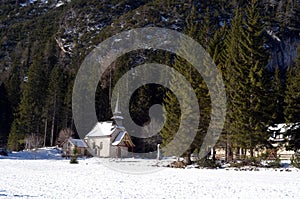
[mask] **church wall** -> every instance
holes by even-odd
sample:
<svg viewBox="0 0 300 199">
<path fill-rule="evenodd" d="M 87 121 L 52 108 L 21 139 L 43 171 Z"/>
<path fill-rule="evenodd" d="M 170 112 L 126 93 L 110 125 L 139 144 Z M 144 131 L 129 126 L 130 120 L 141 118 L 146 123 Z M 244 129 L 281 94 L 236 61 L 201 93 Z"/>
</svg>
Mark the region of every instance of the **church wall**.
<svg viewBox="0 0 300 199">
<path fill-rule="evenodd" d="M 96 156 L 97 155 L 99 157 L 110 157 L 110 137 L 99 137 L 95 138 L 91 138 L 87 139 L 88 145 L 90 146 Z"/>
<path fill-rule="evenodd" d="M 128 153 L 128 148 L 126 147 L 119 147 L 120 149 L 121 157 L 118 158 L 127 158 L 129 154 Z M 116 146 L 111 146 L 110 150 L 111 158 L 117 158 L 117 151 L 118 147 Z"/>
</svg>

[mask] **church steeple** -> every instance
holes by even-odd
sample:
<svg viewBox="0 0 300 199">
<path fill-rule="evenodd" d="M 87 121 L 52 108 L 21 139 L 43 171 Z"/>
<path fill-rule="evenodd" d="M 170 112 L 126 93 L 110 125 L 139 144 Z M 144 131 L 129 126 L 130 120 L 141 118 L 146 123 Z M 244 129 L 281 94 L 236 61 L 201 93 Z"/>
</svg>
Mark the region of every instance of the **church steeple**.
<svg viewBox="0 0 300 199">
<path fill-rule="evenodd" d="M 113 119 L 114 124 L 117 126 L 122 126 L 122 120 L 124 119 L 121 114 L 121 111 L 119 109 L 119 94 L 117 98 L 114 114 L 113 112 L 113 117 L 110 119 Z"/>
</svg>

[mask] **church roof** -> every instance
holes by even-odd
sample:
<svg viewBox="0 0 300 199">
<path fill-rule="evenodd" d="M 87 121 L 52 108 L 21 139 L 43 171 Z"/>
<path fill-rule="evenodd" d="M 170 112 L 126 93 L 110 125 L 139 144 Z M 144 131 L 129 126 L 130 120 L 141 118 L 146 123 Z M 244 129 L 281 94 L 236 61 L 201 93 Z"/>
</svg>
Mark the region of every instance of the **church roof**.
<svg viewBox="0 0 300 199">
<path fill-rule="evenodd" d="M 112 134 L 114 131 L 115 130 L 115 126 L 113 125 L 112 121 L 108 121 L 104 122 L 98 122 L 94 127 L 86 136 L 87 137 L 95 137 L 108 136 L 112 135 Z"/>
<path fill-rule="evenodd" d="M 117 136 L 112 144 L 112 145 L 116 146 L 116 145 L 120 144 L 126 133 L 126 132 L 123 131 L 119 133 L 118 136 Z"/>
<path fill-rule="evenodd" d="M 117 120 L 123 120 L 124 119 L 121 115 L 121 111 L 119 109 L 119 94 L 117 98 L 114 114 L 113 112 L 113 117 L 110 119 Z"/>
<path fill-rule="evenodd" d="M 123 143 L 124 145 L 125 143 L 125 146 L 129 147 L 133 147 L 135 146 L 132 141 L 129 135 L 126 131 L 123 131 L 119 132 L 119 133 L 115 139 L 112 143 L 113 146 L 117 146 Z"/>
<path fill-rule="evenodd" d="M 115 108 L 114 114 L 121 114 L 120 110 L 119 109 L 119 94 L 118 94 Z"/>
</svg>

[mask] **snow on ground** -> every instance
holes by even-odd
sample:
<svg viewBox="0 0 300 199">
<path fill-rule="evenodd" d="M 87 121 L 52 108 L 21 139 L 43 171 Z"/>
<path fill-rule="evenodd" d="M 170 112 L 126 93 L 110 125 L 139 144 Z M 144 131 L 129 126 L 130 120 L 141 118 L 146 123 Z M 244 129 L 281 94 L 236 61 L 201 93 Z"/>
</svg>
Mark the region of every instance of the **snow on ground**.
<svg viewBox="0 0 300 199">
<path fill-rule="evenodd" d="M 61 155 L 61 151 L 59 148 L 53 147 L 46 147 L 44 148 L 39 148 L 38 150 L 34 151 L 27 151 L 15 152 L 9 153 L 9 156 L 0 156 L 0 160 L 3 159 L 21 159 L 25 160 L 36 159 L 62 159 Z"/>
<path fill-rule="evenodd" d="M 282 171 L 271 169 L 260 169 L 260 171 L 240 171 L 220 169 L 216 170 L 202 169 L 177 169 L 165 168 L 152 173 L 135 175 L 116 171 L 103 165 L 111 162 L 118 164 L 131 165 L 145 169 L 152 169 L 153 160 L 129 159 L 111 161 L 108 159 L 103 160 L 95 158 L 85 159 L 80 159 L 78 164 L 70 164 L 68 160 L 58 158 L 52 150 L 45 150 L 39 154 L 51 154 L 47 156 L 40 156 L 35 161 L 30 155 L 20 154 L 18 159 L 15 154 L 10 154 L 11 158 L 0 157 L 0 198 L 107 198 L 204 198 L 294 198 L 300 198 L 300 193 L 298 189 L 300 186 L 300 171 L 296 169 L 291 169 L 291 172 Z"/>
</svg>

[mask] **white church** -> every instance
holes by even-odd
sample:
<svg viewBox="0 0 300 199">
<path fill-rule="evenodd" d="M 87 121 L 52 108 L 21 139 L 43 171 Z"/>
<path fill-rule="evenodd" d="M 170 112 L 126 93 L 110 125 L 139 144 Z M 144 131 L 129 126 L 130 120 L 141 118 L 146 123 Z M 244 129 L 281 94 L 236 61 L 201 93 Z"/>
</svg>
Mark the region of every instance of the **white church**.
<svg viewBox="0 0 300 199">
<path fill-rule="evenodd" d="M 94 155 L 98 157 L 123 158 L 129 157 L 129 151 L 132 152 L 135 145 L 133 143 L 128 133 L 122 123 L 123 118 L 119 109 L 119 99 L 117 99 L 115 110 L 113 114 L 112 121 L 98 122 L 90 132 L 86 136 L 84 140 L 88 145 L 91 149 Z"/>
</svg>

